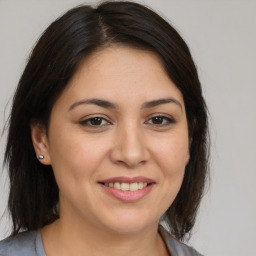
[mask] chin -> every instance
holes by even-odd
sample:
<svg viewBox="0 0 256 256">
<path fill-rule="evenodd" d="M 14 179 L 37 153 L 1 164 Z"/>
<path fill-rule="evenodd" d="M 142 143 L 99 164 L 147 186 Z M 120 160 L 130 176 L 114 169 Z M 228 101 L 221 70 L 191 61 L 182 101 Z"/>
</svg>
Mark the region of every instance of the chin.
<svg viewBox="0 0 256 256">
<path fill-rule="evenodd" d="M 155 217 L 151 216 L 148 215 L 148 213 L 130 212 L 128 211 L 123 214 L 119 215 L 114 215 L 113 213 L 111 220 L 109 219 L 105 219 L 105 226 L 112 230 L 112 232 L 118 233 L 121 234 L 134 234 L 139 233 L 155 225 L 158 225 L 159 219 Z"/>
</svg>

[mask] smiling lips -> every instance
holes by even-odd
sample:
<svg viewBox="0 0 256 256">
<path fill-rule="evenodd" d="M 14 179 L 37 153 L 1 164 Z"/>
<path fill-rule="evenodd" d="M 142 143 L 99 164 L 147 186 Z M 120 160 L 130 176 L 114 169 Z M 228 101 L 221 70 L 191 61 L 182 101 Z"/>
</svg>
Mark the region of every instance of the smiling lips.
<svg viewBox="0 0 256 256">
<path fill-rule="evenodd" d="M 143 177 L 139 176 L 141 177 L 128 178 L 130 177 L 117 177 L 101 181 L 99 183 L 104 190 L 110 195 L 111 195 L 115 198 L 124 202 L 135 202 L 141 199 L 147 195 L 148 194 L 149 194 L 152 188 L 156 183 L 154 180 Z"/>
<path fill-rule="evenodd" d="M 124 191 L 137 191 L 137 190 L 145 188 L 148 184 L 145 182 L 138 182 L 130 183 L 132 184 L 121 182 L 123 183 L 117 182 L 113 182 L 115 183 L 104 183 L 105 186 L 113 188 Z"/>
</svg>

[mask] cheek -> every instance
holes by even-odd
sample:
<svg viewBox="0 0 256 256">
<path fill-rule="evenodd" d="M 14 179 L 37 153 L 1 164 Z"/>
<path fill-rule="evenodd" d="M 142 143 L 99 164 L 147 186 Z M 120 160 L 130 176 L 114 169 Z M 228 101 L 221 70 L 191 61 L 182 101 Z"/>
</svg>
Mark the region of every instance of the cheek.
<svg viewBox="0 0 256 256">
<path fill-rule="evenodd" d="M 157 156 L 159 161 L 157 162 L 160 167 L 161 171 L 161 181 L 160 181 L 162 188 L 162 197 L 161 201 L 162 209 L 162 214 L 168 209 L 175 199 L 179 191 L 183 181 L 185 169 L 187 161 L 188 151 L 188 145 L 185 140 L 174 139 L 167 143 L 162 143 L 162 148 L 158 152 Z"/>
<path fill-rule="evenodd" d="M 104 150 L 104 143 L 95 143 L 95 139 L 87 138 L 81 133 L 78 133 L 66 132 L 60 129 L 59 132 L 52 133 L 51 139 L 50 152 L 51 161 L 57 182 L 61 188 L 61 184 L 65 184 L 68 179 L 69 186 L 75 186 L 79 183 L 85 182 L 90 182 L 90 181 L 98 167 L 98 166 L 101 161 Z"/>
<path fill-rule="evenodd" d="M 157 151 L 157 146 L 155 153 L 156 158 L 156 162 L 161 170 L 161 180 L 166 192 L 166 200 L 174 200 L 174 198 L 178 192 L 182 183 L 189 153 L 188 140 L 186 134 L 181 136 L 174 136 L 170 139 L 166 139 L 165 143 L 160 143 Z"/>
<path fill-rule="evenodd" d="M 173 136 L 170 138 L 166 138 L 164 143 L 160 142 L 155 148 L 156 161 L 161 167 L 165 175 L 179 175 L 179 173 L 183 173 L 188 160 L 189 154 L 188 140 L 186 134 L 183 136 Z"/>
</svg>

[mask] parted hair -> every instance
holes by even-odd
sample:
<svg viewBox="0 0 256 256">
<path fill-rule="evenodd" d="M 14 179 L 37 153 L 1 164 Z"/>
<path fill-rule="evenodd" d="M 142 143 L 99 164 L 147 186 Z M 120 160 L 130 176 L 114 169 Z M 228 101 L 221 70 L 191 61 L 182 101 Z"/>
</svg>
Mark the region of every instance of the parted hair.
<svg viewBox="0 0 256 256">
<path fill-rule="evenodd" d="M 59 217 L 58 207 L 59 191 L 53 173 L 52 167 L 41 164 L 37 158 L 32 143 L 30 126 L 32 122 L 37 122 L 43 125 L 47 130 L 53 106 L 76 71 L 81 61 L 91 54 L 100 49 L 119 44 L 156 53 L 160 58 L 167 74 L 183 95 L 186 111 L 190 141 L 190 160 L 186 167 L 183 183 L 174 201 L 163 216 L 162 220 L 166 222 L 171 232 L 177 239 L 182 240 L 188 238 L 194 225 L 198 209 L 204 190 L 208 175 L 208 133 L 207 110 L 196 68 L 187 45 L 177 31 L 164 19 L 149 8 L 137 3 L 126 1 L 106 1 L 95 7 L 82 5 L 70 10 L 52 23 L 44 32 L 36 44 L 31 53 L 14 95 L 12 107 L 8 122 L 8 135 L 4 163 L 8 171 L 10 180 L 10 189 L 8 207 L 13 222 L 12 235 L 24 230 L 35 230 L 51 223 Z"/>
</svg>

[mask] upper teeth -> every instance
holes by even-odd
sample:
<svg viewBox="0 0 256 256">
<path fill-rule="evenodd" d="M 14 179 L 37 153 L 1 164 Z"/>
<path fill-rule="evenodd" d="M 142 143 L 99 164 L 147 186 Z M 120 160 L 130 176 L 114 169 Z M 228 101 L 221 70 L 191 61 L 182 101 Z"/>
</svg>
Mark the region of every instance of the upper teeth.
<svg viewBox="0 0 256 256">
<path fill-rule="evenodd" d="M 146 182 L 141 182 L 129 183 L 125 183 L 115 182 L 113 183 L 104 183 L 105 186 L 111 187 L 119 190 L 126 191 L 136 191 L 145 187 L 148 185 Z"/>
</svg>

